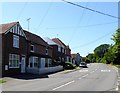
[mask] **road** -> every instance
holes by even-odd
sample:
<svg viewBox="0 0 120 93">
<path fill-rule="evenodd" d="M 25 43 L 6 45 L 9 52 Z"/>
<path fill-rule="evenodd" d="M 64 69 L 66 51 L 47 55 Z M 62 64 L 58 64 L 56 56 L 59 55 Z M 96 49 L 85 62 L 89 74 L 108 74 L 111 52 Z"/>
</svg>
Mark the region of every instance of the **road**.
<svg viewBox="0 0 120 93">
<path fill-rule="evenodd" d="M 18 79 L 10 80 L 6 83 L 2 85 L 3 91 L 116 91 L 117 89 L 117 73 L 113 67 L 100 63 L 93 63 L 88 65 L 88 68 L 82 68 L 79 70 L 72 72 L 67 73 L 65 72 L 59 72 L 54 74 L 50 74 L 48 77 L 44 78 L 28 79 L 30 80 Z"/>
</svg>

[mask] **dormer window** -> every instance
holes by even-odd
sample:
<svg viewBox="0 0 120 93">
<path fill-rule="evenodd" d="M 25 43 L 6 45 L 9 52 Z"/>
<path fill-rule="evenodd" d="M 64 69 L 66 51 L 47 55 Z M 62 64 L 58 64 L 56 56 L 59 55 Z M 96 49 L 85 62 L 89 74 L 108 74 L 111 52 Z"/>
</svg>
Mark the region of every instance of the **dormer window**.
<svg viewBox="0 0 120 93">
<path fill-rule="evenodd" d="M 30 49 L 31 52 L 34 52 L 34 46 L 35 45 L 31 44 Z"/>
</svg>

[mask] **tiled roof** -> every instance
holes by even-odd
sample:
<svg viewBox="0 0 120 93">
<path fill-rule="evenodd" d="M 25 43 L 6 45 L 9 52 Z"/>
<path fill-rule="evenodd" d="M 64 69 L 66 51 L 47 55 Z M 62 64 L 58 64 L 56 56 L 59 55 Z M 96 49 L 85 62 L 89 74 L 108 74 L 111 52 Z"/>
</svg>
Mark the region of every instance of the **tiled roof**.
<svg viewBox="0 0 120 93">
<path fill-rule="evenodd" d="M 77 54 L 71 54 L 72 59 L 73 58 L 77 56 Z"/>
<path fill-rule="evenodd" d="M 17 23 L 18 22 L 11 22 L 13 23 L 1 24 L 0 25 L 0 33 L 5 33 L 7 31 Z"/>
<path fill-rule="evenodd" d="M 40 44 L 45 46 L 49 46 L 48 45 L 41 37 L 30 32 L 24 30 L 25 33 L 28 41 L 30 41 L 34 43 Z"/>
<path fill-rule="evenodd" d="M 60 45 L 54 42 L 54 41 L 47 37 L 45 37 L 42 39 L 50 45 L 56 45 L 60 46 Z"/>
<path fill-rule="evenodd" d="M 65 45 L 61 40 L 57 38 L 53 38 L 52 40 L 56 43 L 63 47 L 65 47 Z"/>
</svg>

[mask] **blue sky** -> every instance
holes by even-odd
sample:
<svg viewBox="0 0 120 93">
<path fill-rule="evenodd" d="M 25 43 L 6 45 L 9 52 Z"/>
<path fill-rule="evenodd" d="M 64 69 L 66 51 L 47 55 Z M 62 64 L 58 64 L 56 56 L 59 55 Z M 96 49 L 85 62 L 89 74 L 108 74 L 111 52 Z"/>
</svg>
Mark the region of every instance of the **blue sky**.
<svg viewBox="0 0 120 93">
<path fill-rule="evenodd" d="M 105 44 L 105 43 L 109 44 L 113 44 L 113 42 L 111 39 L 113 34 L 117 28 L 118 26 L 118 19 L 113 18 L 103 15 L 84 9 L 68 4 L 64 2 L 16 2 L 6 2 L 2 3 L 2 20 L 0 24 L 5 23 L 13 22 L 18 20 L 23 28 L 24 29 L 28 29 L 28 25 L 27 18 L 31 18 L 30 21 L 30 32 L 34 33 L 42 37 L 46 37 L 53 38 L 57 37 L 61 39 L 65 44 L 70 46 L 72 53 L 76 53 L 80 52 L 81 56 L 85 56 L 89 53 L 92 53 L 95 48 L 101 44 Z M 96 10 L 113 15 L 114 16 L 118 16 L 118 3 L 116 2 L 73 2 L 75 3 Z"/>
</svg>

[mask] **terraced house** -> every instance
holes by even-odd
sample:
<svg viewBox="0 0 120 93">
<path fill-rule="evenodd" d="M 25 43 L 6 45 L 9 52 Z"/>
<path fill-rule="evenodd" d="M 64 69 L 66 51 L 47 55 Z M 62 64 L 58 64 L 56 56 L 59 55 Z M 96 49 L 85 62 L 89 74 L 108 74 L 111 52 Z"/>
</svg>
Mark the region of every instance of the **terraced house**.
<svg viewBox="0 0 120 93">
<path fill-rule="evenodd" d="M 62 63 L 67 62 L 71 62 L 71 48 L 70 50 L 69 45 L 65 45 L 59 38 L 53 38 L 52 40 L 56 43 L 60 45 L 58 48 L 58 54 L 59 58 Z"/>
<path fill-rule="evenodd" d="M 63 69 L 63 67 L 52 67 L 52 56 L 53 48 L 46 43 L 41 37 L 30 32 L 23 30 L 19 22 L 11 22 L 13 23 L 1 24 L 0 27 L 0 55 L 2 60 L 0 61 L 2 66 L 2 76 L 11 76 L 23 73 L 43 74 L 46 73 L 52 72 Z"/>
<path fill-rule="evenodd" d="M 50 69 L 48 69 L 52 64 L 52 47 L 50 46 L 39 36 L 24 30 L 25 33 L 27 38 L 27 63 L 28 61 L 27 66 L 27 72 L 35 74 L 43 74 L 49 72 L 48 70 Z"/>
</svg>

